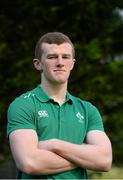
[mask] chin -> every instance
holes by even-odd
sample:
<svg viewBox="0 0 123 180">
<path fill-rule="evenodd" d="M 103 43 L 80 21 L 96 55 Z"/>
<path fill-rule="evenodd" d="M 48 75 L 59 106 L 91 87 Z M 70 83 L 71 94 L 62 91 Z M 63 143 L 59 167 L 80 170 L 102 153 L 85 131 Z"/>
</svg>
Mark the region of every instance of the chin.
<svg viewBox="0 0 123 180">
<path fill-rule="evenodd" d="M 58 80 L 54 82 L 57 84 L 66 84 L 67 80 Z"/>
</svg>

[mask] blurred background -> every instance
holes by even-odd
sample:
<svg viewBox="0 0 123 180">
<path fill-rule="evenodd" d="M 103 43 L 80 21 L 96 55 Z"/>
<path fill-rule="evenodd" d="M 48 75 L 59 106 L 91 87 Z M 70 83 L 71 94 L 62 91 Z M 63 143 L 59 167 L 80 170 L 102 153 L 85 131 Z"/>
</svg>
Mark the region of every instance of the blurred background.
<svg viewBox="0 0 123 180">
<path fill-rule="evenodd" d="M 111 170 L 109 173 L 89 172 L 91 178 L 123 179 L 123 97 L 123 0 L 50 0 L 29 0 L 31 1 L 19 0 L 14 1 L 5 0 L 0 3 L 0 86 L 1 84 L 0 93 L 0 178 L 15 178 L 15 166 L 12 159 L 6 135 L 6 129 L 7 119 L 6 115 L 8 106 L 15 97 L 28 90 L 32 89 L 40 83 L 40 76 L 33 68 L 32 60 L 34 56 L 34 51 L 37 40 L 45 33 L 52 31 L 61 31 L 70 37 L 75 45 L 76 53 L 76 64 L 71 76 L 69 83 L 69 90 L 73 95 L 78 96 L 83 99 L 88 100 L 98 107 L 103 117 L 106 132 L 111 139 L 113 150 L 113 165 Z"/>
</svg>

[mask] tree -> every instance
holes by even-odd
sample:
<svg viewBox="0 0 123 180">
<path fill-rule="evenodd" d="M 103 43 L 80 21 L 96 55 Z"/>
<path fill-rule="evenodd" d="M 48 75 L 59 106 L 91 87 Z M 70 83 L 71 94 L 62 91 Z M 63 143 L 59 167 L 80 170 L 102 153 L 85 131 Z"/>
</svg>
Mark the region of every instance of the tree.
<svg viewBox="0 0 123 180">
<path fill-rule="evenodd" d="M 90 101 L 94 104 L 98 106 L 104 117 L 104 121 L 106 130 L 110 137 L 112 142 L 115 157 L 114 158 L 115 162 L 122 162 L 123 158 L 122 151 L 122 146 L 121 138 L 123 138 L 123 134 L 120 130 L 120 128 L 123 124 L 122 120 L 123 114 L 122 110 L 123 100 L 123 85 L 122 81 L 123 73 L 122 69 L 123 63 L 123 46 L 121 46 L 123 42 L 123 20 L 119 13 L 123 6 L 123 2 L 120 0 L 104 0 L 97 1 L 99 0 L 70 0 L 66 1 L 48 0 L 41 1 L 37 0 L 23 1 L 25 0 L 19 0 L 13 1 L 5 0 L 1 3 L 0 12 L 0 20 L 1 24 L 0 33 L 0 72 L 1 70 L 0 79 L 1 86 L 0 93 L 1 98 L 0 107 L 1 112 L 0 119 L 2 125 L 0 130 L 4 133 L 1 134 L 1 143 L 5 143 L 6 113 L 8 105 L 15 97 L 39 83 L 39 77 L 33 67 L 31 62 L 34 56 L 34 48 L 36 43 L 40 36 L 49 31 L 61 31 L 66 34 L 69 35 L 75 44 L 77 62 L 74 70 L 73 70 L 70 82 L 70 89 L 74 95 L 78 95 L 82 98 Z M 6 146 L 2 146 L 3 150 L 6 150 Z"/>
</svg>

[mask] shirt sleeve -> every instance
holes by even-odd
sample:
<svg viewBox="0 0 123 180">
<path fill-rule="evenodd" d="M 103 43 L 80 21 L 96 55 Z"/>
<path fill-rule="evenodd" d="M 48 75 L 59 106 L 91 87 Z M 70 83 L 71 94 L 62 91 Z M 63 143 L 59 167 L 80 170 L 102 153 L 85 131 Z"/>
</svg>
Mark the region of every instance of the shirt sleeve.
<svg viewBox="0 0 123 180">
<path fill-rule="evenodd" d="M 7 124 L 7 135 L 8 137 L 10 133 L 15 130 L 20 129 L 32 129 L 36 130 L 35 124 L 34 121 L 34 114 L 31 109 L 30 104 L 28 103 L 17 101 L 16 100 L 12 103 L 11 103 L 8 109 L 7 116 L 8 121 Z"/>
<path fill-rule="evenodd" d="M 88 125 L 87 132 L 91 131 L 92 130 L 97 130 L 104 131 L 104 127 L 102 118 L 99 111 L 98 110 L 95 106 L 90 103 L 89 102 L 87 106 L 88 106 L 87 110 L 88 108 Z"/>
</svg>

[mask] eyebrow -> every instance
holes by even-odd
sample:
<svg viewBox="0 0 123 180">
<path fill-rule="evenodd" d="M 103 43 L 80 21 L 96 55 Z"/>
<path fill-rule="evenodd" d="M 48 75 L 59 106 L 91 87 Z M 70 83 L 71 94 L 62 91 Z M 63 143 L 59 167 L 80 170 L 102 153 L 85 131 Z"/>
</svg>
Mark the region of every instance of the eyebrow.
<svg viewBox="0 0 123 180">
<path fill-rule="evenodd" d="M 50 53 L 46 56 L 57 56 L 59 54 L 55 53 Z M 65 53 L 63 54 L 62 55 L 62 56 L 66 56 L 71 57 L 71 54 L 67 54 Z"/>
</svg>

